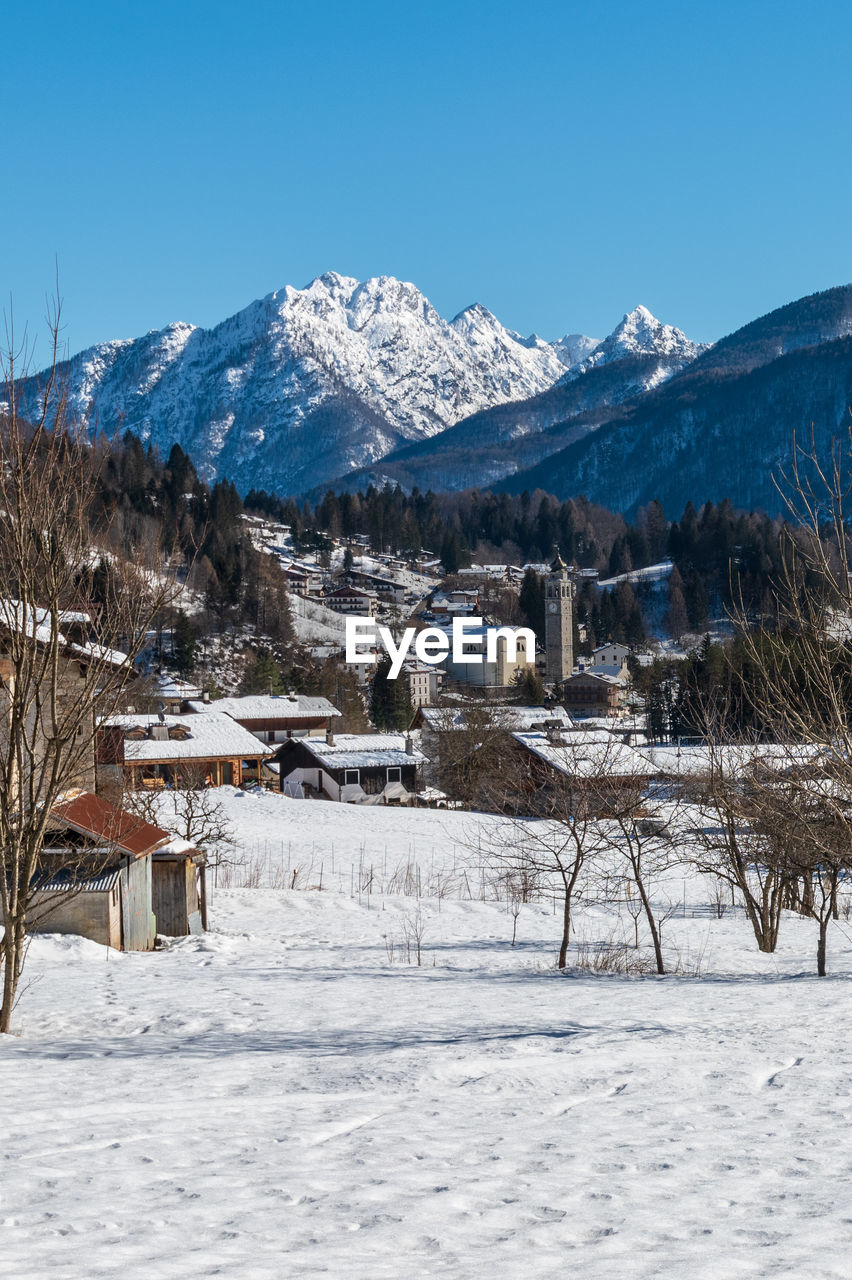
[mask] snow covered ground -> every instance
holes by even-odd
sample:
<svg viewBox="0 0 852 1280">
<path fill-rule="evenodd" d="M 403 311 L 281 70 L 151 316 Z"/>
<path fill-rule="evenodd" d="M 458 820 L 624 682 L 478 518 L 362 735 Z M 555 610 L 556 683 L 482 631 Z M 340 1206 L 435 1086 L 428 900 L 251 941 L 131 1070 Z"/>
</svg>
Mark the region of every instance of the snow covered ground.
<svg viewBox="0 0 852 1280">
<path fill-rule="evenodd" d="M 317 643 L 334 645 L 342 648 L 345 643 L 345 615 L 336 612 L 319 603 L 299 596 L 294 593 L 288 593 L 295 633 L 298 640 L 304 643 Z"/>
<path fill-rule="evenodd" d="M 176 941 L 158 953 L 121 955 L 78 939 L 39 937 L 31 947 L 15 1036 L 0 1043 L 2 1275 L 20 1278 L 192 1277 L 501 1278 L 689 1277 L 848 1277 L 851 1048 L 843 1027 L 852 961 L 852 930 L 843 919 L 832 930 L 830 979 L 813 978 L 814 927 L 796 916 L 784 919 L 777 955 L 760 956 L 740 915 L 713 918 L 704 881 L 679 877 L 670 887 L 682 906 L 664 928 L 665 947 L 702 977 L 631 978 L 552 969 L 559 922 L 549 904 L 522 906 L 514 948 L 510 913 L 457 878 L 470 841 L 471 815 L 354 808 L 222 790 L 250 879 L 268 884 L 300 863 L 324 866 L 324 890 L 233 887 L 213 890 L 210 934 Z M 349 892 L 356 867 L 385 865 L 414 864 L 434 890 L 440 865 L 454 876 L 443 897 Z M 611 910 L 589 906 L 577 921 L 580 939 L 607 940 L 622 926 Z"/>
</svg>

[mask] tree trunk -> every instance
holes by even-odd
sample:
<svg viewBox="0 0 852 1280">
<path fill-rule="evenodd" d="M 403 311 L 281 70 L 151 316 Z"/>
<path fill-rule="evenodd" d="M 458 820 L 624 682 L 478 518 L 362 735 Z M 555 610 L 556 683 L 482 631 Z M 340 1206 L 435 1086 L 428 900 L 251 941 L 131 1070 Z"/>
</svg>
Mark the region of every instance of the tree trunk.
<svg viewBox="0 0 852 1280">
<path fill-rule="evenodd" d="M 565 969 L 567 961 L 567 951 L 569 943 L 570 931 L 570 921 L 571 895 L 568 886 L 566 885 L 564 898 L 563 911 L 563 929 L 557 965 L 558 969 Z"/>
<path fill-rule="evenodd" d="M 0 1034 L 10 1033 L 11 1021 L 21 971 L 25 936 L 23 928 L 16 922 L 12 922 L 7 929 L 3 941 L 3 993 L 0 1005 Z"/>
<path fill-rule="evenodd" d="M 801 897 L 801 905 L 800 909 L 803 915 L 810 915 L 814 914 L 814 897 L 812 876 L 810 872 L 806 872 L 803 877 L 803 891 Z"/>
<path fill-rule="evenodd" d="M 633 870 L 638 890 L 640 894 L 651 934 L 654 948 L 657 971 L 661 976 L 666 973 L 659 932 L 650 902 L 647 896 L 641 874 Z"/>
<path fill-rule="evenodd" d="M 826 976 L 826 966 L 827 934 L 830 917 L 830 913 L 826 913 L 819 923 L 819 934 L 817 954 L 817 972 L 820 977 Z"/>
</svg>

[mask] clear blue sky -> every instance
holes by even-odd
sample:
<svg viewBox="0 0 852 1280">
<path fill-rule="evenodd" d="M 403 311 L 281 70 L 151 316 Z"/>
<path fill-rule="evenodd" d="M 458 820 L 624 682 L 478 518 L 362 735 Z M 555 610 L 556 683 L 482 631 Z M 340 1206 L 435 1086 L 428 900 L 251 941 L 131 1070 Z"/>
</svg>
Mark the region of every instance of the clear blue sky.
<svg viewBox="0 0 852 1280">
<path fill-rule="evenodd" d="M 8 9 L 2 21 L 2 194 L 0 198 L 0 292 L 14 300 L 16 321 L 38 329 L 58 259 L 69 349 L 140 333 L 178 319 L 209 326 L 284 283 L 302 285 L 328 268 L 360 277 L 387 273 L 414 281 L 446 317 L 478 300 L 511 327 L 553 338 L 575 329 L 602 336 L 639 301 L 698 339 L 710 340 L 793 298 L 852 279 L 851 72 L 852 8 L 839 2 L 584 3 L 417 0 L 279 3 L 68 4 L 31 2 Z"/>
</svg>

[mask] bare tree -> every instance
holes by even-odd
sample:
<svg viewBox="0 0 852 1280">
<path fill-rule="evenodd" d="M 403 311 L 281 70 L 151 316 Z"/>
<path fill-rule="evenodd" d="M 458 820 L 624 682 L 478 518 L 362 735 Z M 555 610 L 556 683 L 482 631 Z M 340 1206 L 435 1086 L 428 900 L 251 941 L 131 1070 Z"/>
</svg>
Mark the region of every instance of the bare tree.
<svg viewBox="0 0 852 1280">
<path fill-rule="evenodd" d="M 177 595 L 168 560 L 157 547 L 139 548 L 132 562 L 116 556 L 110 546 L 110 514 L 103 511 L 98 492 L 98 454 L 72 434 L 66 392 L 56 374 L 59 310 L 52 323 L 53 363 L 38 400 L 39 411 L 25 420 L 20 408 L 20 354 L 11 335 L 2 363 L 0 419 L 0 744 L 0 820 L 3 993 L 0 1008 L 0 1032 L 8 1032 L 25 958 L 29 911 L 44 864 L 43 851 L 54 805 L 70 788 L 93 785 L 97 717 L 123 709 L 134 674 L 133 664 L 159 611 Z M 69 623 L 89 616 L 95 624 L 97 643 L 68 639 Z M 109 564 L 109 574 L 97 576 L 103 559 Z"/>
<path fill-rule="evenodd" d="M 667 799 L 662 801 L 649 796 L 648 789 L 637 782 L 633 788 L 623 787 L 609 821 L 603 825 L 610 848 L 624 859 L 629 874 L 628 889 L 632 883 L 642 912 L 630 908 L 638 944 L 638 917 L 644 914 L 652 942 L 657 972 L 662 975 L 666 972 L 661 939 L 661 927 L 653 902 L 653 885 L 675 862 L 672 838 L 674 826 L 671 813 L 672 801 Z"/>
<path fill-rule="evenodd" d="M 518 733 L 504 751 L 501 768 L 489 780 L 490 805 L 507 817 L 492 848 L 492 860 L 514 876 L 531 874 L 541 886 L 562 898 L 561 933 L 556 967 L 566 967 L 575 903 L 588 886 L 591 872 L 602 853 L 611 847 L 612 838 L 606 820 L 632 802 L 642 785 L 635 773 L 634 755 L 609 734 L 568 733 L 562 734 Z"/>
<path fill-rule="evenodd" d="M 835 908 L 839 880 L 852 866 L 852 571 L 850 524 L 852 493 L 852 433 L 821 454 L 812 433 L 809 446 L 802 447 L 794 437 L 791 465 L 777 482 L 790 519 L 781 532 L 781 571 L 774 585 L 774 608 L 756 617 L 740 599 L 733 613 L 745 672 L 740 692 L 762 741 L 750 747 L 727 747 L 728 755 L 750 753 L 749 767 L 725 765 L 718 727 L 708 713 L 711 766 L 704 797 L 716 821 L 714 870 L 737 885 L 761 949 L 773 951 L 785 901 L 818 921 L 817 965 L 820 976 L 826 972 L 827 931 Z"/>
<path fill-rule="evenodd" d="M 693 792 L 698 803 L 697 814 L 698 823 L 689 835 L 693 859 L 697 870 L 727 884 L 739 895 L 760 951 L 773 953 L 777 945 L 789 871 L 776 854 L 766 817 L 760 791 L 754 781 L 760 755 L 759 748 L 743 744 L 707 741 L 708 769 L 693 780 Z"/>
<path fill-rule="evenodd" d="M 206 855 L 206 863 L 214 869 L 232 864 L 228 853 L 236 847 L 235 832 L 213 787 L 206 786 L 205 767 L 183 762 L 175 770 L 176 786 L 165 793 L 141 789 L 127 789 L 124 794 L 124 807 L 154 825 L 162 822 L 164 811 L 167 815 L 169 829 Z"/>
</svg>

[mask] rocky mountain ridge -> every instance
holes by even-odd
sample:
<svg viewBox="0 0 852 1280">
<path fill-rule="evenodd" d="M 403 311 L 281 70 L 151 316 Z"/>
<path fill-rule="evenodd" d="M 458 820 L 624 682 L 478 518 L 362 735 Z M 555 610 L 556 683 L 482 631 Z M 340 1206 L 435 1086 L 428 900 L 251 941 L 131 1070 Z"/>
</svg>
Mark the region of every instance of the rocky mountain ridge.
<svg viewBox="0 0 852 1280">
<path fill-rule="evenodd" d="M 543 395 L 567 380 L 575 381 L 602 366 L 667 346 L 667 367 L 687 359 L 694 346 L 680 332 L 655 320 L 645 308 L 636 308 L 603 343 L 575 333 L 553 343 L 509 331 L 481 303 L 472 305 L 447 322 L 414 285 L 384 275 L 363 282 L 329 271 L 301 290 L 288 286 L 257 301 L 210 330 L 179 322 L 139 338 L 102 343 L 76 355 L 64 367 L 73 413 L 87 426 L 109 434 L 130 429 L 166 454 L 178 442 L 206 477 L 227 476 L 243 489 L 262 487 L 282 493 L 300 493 L 368 469 L 398 448 L 431 440 L 475 415 Z M 37 378 L 25 390 L 33 399 L 38 393 Z"/>
</svg>

